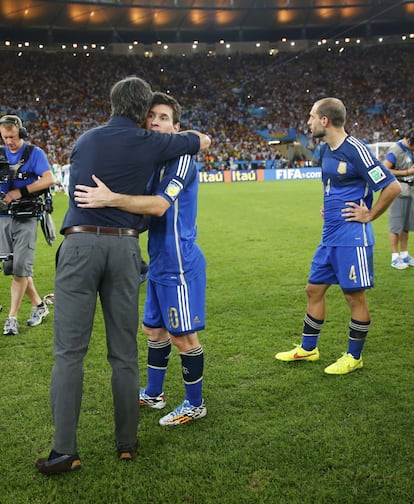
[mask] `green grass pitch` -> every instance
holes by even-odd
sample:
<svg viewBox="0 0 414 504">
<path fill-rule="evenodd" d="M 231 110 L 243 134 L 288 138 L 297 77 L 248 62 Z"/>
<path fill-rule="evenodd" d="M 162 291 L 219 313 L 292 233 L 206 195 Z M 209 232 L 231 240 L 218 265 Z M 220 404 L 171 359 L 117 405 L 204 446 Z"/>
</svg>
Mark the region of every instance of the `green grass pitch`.
<svg viewBox="0 0 414 504">
<path fill-rule="evenodd" d="M 349 314 L 339 287 L 328 290 L 328 315 L 320 340 L 321 360 L 315 363 L 285 363 L 274 360 L 274 354 L 299 342 L 306 301 L 304 289 L 313 252 L 320 239 L 322 190 L 321 181 L 274 182 L 200 185 L 199 204 L 199 243 L 208 259 L 207 328 L 200 335 L 205 351 L 205 377 L 204 394 L 209 414 L 205 419 L 177 428 L 161 428 L 157 420 L 164 412 L 141 410 L 138 457 L 134 463 L 124 464 L 117 461 L 113 437 L 113 412 L 102 316 L 98 308 L 90 349 L 85 362 L 84 395 L 78 433 L 79 452 L 84 466 L 80 472 L 47 478 L 36 473 L 34 459 L 49 452 L 53 435 L 49 401 L 49 385 L 52 363 L 53 311 L 40 327 L 29 328 L 24 325 L 31 309 L 26 299 L 20 310 L 21 333 L 15 337 L 0 336 L 0 500 L 1 504 L 104 503 L 204 504 L 277 503 L 413 503 L 413 439 L 414 328 L 413 301 L 414 269 L 399 271 L 391 269 L 386 214 L 374 223 L 377 241 L 375 251 L 376 285 L 368 294 L 372 323 L 364 353 L 364 369 L 347 376 L 326 376 L 322 370 L 346 350 Z M 42 296 L 54 290 L 54 255 L 61 238 L 50 248 L 39 230 L 34 282 Z M 178 352 L 174 349 L 165 384 L 169 409 L 184 399 Z M 1 325 L 8 311 L 10 278 L 0 275 Z M 138 335 L 140 354 L 140 375 L 143 384 L 146 378 L 146 340 L 141 330 Z M 59 193 L 55 198 L 54 218 L 58 227 L 67 205 L 67 197 Z M 147 238 L 140 237 L 144 258 Z M 145 288 L 141 290 L 140 313 L 145 295 Z"/>
</svg>

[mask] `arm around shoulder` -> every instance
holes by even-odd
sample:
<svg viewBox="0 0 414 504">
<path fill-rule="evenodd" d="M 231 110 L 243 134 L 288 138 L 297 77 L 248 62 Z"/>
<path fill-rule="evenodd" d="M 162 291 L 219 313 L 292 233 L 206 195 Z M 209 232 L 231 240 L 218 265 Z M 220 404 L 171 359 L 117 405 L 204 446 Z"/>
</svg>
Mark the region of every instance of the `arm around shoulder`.
<svg viewBox="0 0 414 504">
<path fill-rule="evenodd" d="M 207 135 L 196 130 L 187 130 L 179 133 L 177 134 L 181 134 L 192 133 L 198 136 L 200 140 L 200 150 L 205 150 L 209 148 L 211 144 L 211 138 Z"/>
</svg>

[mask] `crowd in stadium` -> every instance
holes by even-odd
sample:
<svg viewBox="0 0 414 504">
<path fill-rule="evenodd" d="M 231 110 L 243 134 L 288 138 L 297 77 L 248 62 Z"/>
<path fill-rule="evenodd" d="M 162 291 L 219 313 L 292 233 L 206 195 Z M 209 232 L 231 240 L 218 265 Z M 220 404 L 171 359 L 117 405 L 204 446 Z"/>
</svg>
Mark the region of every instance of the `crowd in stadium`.
<svg viewBox="0 0 414 504">
<path fill-rule="evenodd" d="M 271 135 L 280 135 L 289 128 L 296 128 L 298 140 L 308 133 L 306 124 L 310 107 L 313 102 L 323 96 L 336 96 L 343 100 L 348 110 L 347 130 L 369 143 L 396 140 L 396 130 L 402 131 L 412 126 L 414 114 L 414 87 L 411 79 L 414 66 L 414 53 L 412 43 L 384 46 L 332 48 L 320 47 L 301 53 L 280 53 L 275 56 L 238 54 L 230 57 L 201 55 L 189 57 L 167 56 L 150 58 L 111 55 L 100 53 L 89 55 L 68 53 L 24 52 L 18 57 L 14 51 L 3 51 L 0 64 L 3 85 L 0 90 L 0 115 L 14 112 L 22 118 L 29 132 L 30 141 L 45 149 L 52 163 L 63 164 L 67 162 L 74 140 L 84 131 L 95 125 L 103 124 L 109 117 L 109 89 L 115 81 L 127 75 L 135 74 L 147 80 L 154 90 L 168 92 L 179 99 L 183 107 L 183 128 L 191 127 L 210 134 L 213 139 L 211 150 L 199 158 L 206 168 L 228 167 L 236 160 L 273 159 L 279 156 L 277 148 L 256 132 L 267 129 Z M 309 137 L 307 147 L 313 150 L 314 146 Z M 252 110 L 263 110 L 262 114 L 251 114 Z"/>
</svg>

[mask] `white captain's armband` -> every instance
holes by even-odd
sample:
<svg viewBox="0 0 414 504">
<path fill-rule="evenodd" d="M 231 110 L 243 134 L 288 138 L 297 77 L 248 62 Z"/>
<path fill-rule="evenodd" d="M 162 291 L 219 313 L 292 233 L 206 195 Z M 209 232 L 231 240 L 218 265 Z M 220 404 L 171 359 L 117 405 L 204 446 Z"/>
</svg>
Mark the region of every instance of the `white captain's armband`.
<svg viewBox="0 0 414 504">
<path fill-rule="evenodd" d="M 168 184 L 164 191 L 164 192 L 170 199 L 174 201 L 176 199 L 180 192 L 182 188 L 182 186 L 179 182 L 175 180 L 171 180 Z"/>
<path fill-rule="evenodd" d="M 386 178 L 386 175 L 380 166 L 377 165 L 372 168 L 367 172 L 374 183 L 378 183 Z"/>
</svg>

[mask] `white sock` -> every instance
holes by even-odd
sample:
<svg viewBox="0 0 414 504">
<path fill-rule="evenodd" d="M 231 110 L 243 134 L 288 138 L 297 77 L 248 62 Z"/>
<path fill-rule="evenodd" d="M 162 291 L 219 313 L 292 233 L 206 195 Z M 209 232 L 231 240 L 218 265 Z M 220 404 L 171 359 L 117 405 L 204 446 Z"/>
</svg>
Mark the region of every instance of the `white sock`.
<svg viewBox="0 0 414 504">
<path fill-rule="evenodd" d="M 397 253 L 392 253 L 392 261 L 396 260 L 399 256 L 399 254 Z"/>
<path fill-rule="evenodd" d="M 400 257 L 404 259 L 404 258 L 408 257 L 408 251 L 400 251 Z"/>
</svg>

